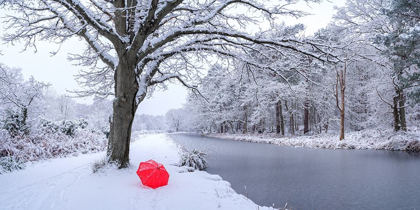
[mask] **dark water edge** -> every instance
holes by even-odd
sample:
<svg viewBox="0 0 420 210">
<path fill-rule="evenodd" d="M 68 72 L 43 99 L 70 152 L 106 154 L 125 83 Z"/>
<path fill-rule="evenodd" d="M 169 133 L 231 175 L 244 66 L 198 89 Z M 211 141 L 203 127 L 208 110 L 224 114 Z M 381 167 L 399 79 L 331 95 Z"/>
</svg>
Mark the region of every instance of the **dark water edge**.
<svg viewBox="0 0 420 210">
<path fill-rule="evenodd" d="M 223 179 L 231 183 L 233 189 L 249 198 L 259 205 L 281 208 L 287 203 L 295 209 L 420 209 L 420 154 L 394 151 L 359 150 L 332 150 L 288 147 L 266 144 L 234 141 L 205 137 L 195 134 L 172 134 L 171 136 L 174 141 L 190 150 L 195 148 L 205 151 L 208 155 L 209 167 L 206 172 L 220 175 Z"/>
</svg>

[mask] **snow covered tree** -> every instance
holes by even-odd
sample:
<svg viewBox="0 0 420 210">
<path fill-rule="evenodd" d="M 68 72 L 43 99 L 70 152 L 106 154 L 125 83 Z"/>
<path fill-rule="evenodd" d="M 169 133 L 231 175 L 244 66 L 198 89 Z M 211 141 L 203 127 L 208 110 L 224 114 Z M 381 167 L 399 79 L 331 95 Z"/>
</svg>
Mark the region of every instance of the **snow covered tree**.
<svg viewBox="0 0 420 210">
<path fill-rule="evenodd" d="M 168 127 L 174 129 L 175 133 L 176 132 L 180 131 L 180 128 L 183 121 L 184 116 L 186 116 L 186 114 L 182 113 L 185 111 L 182 109 L 172 109 L 168 111 L 165 116 Z"/>
<path fill-rule="evenodd" d="M 167 126 L 165 121 L 166 121 L 164 116 L 160 115 L 157 116 L 142 114 L 141 115 L 137 114 L 133 123 L 133 131 L 153 130 L 157 131 L 158 130 L 163 131 L 167 130 Z"/>
<path fill-rule="evenodd" d="M 391 0 L 384 1 L 380 0 L 369 1 L 365 0 L 348 0 L 345 7 L 339 8 L 335 18 L 335 27 L 341 28 L 348 31 L 349 35 L 356 38 L 359 37 L 360 42 L 365 44 L 366 51 L 371 53 L 364 53 L 360 54 L 362 57 L 378 64 L 379 68 L 373 70 L 381 69 L 385 70 L 382 74 L 387 76 L 389 83 L 385 91 L 378 91 L 378 96 L 386 104 L 390 105 L 393 115 L 394 130 L 406 130 L 406 88 L 404 82 L 407 69 L 399 68 L 400 61 L 402 57 L 397 58 L 398 54 L 391 55 L 386 47 L 388 42 L 382 40 L 387 40 L 387 34 L 394 34 L 394 32 L 399 30 L 398 24 L 393 24 L 391 20 L 384 11 L 388 9 L 391 4 Z M 369 46 L 375 49 L 374 51 L 369 49 Z M 406 50 L 404 48 L 400 53 Z M 387 54 L 389 56 L 383 56 Z"/>
<path fill-rule="evenodd" d="M 316 110 L 317 100 L 320 89 L 315 88 L 314 81 L 318 79 L 318 83 L 324 79 L 320 70 L 323 64 L 308 61 L 315 61 L 309 57 L 286 51 L 280 51 L 276 48 L 266 49 L 261 47 L 258 51 L 264 51 L 264 56 L 252 50 L 247 52 L 250 56 L 259 66 L 251 65 L 247 62 L 236 62 L 214 65 L 209 70 L 203 81 L 198 87 L 202 95 L 207 98 L 207 101 L 193 95 L 189 97 L 188 109 L 192 108 L 199 119 L 196 125 L 202 125 L 199 129 L 205 132 L 250 132 L 277 132 L 284 135 L 287 130 L 294 134 L 297 123 L 297 106 L 302 107 L 305 101 L 312 101 L 311 105 L 307 110 L 311 112 L 311 117 L 307 122 L 313 127 L 321 125 L 319 114 Z M 303 25 L 287 26 L 281 24 L 275 26 L 276 31 L 264 35 L 266 39 L 274 39 L 285 36 L 297 38 L 300 32 L 304 29 Z M 287 120 L 291 126 L 286 130 Z M 284 107 L 286 112 L 282 113 Z M 322 123 L 326 124 L 324 118 Z M 289 114 L 289 118 L 284 117 Z M 304 82 L 310 80 L 312 82 Z"/>
<path fill-rule="evenodd" d="M 197 71 L 211 54 L 239 59 L 248 62 L 252 65 L 259 65 L 239 55 L 240 49 L 253 49 L 257 46 L 275 46 L 280 50 L 290 50 L 319 59 L 327 60 L 327 54 L 318 49 L 318 53 L 310 53 L 303 47 L 314 44 L 306 41 L 279 37 L 275 39 L 259 39 L 261 33 L 248 33 L 247 27 L 258 25 L 265 20 L 272 23 L 281 16 L 287 15 L 299 17 L 305 13 L 287 7 L 296 1 L 283 1 L 269 2 L 261 0 L 216 0 L 212 1 L 178 0 L 93 0 L 89 1 L 69 0 L 46 0 L 26 1 L 0 0 L 0 6 L 12 12 L 6 18 L 8 33 L 3 39 L 8 43 L 23 42 L 25 47 L 36 47 L 37 41 L 42 40 L 61 43 L 75 36 L 81 38 L 88 46 L 83 54 L 73 55 L 69 58 L 81 65 L 93 67 L 89 70 L 81 73 L 79 81 L 88 89 L 79 93 L 88 95 L 95 94 L 105 96 L 114 95 L 113 112 L 108 151 L 109 161 L 118 161 L 123 168 L 129 164 L 129 151 L 132 123 L 138 106 L 153 87 L 172 79 L 177 80 L 188 87 L 194 89 L 193 85 L 188 84 L 189 79 L 197 79 Z"/>
<path fill-rule="evenodd" d="M 418 88 L 420 75 L 419 71 L 420 65 L 420 2 L 416 0 L 391 0 L 389 9 L 388 7 L 383 8 L 383 10 L 389 19 L 389 24 L 392 30 L 389 33 L 377 35 L 378 41 L 386 46 L 386 49 L 383 53 L 388 56 L 393 65 L 394 75 L 393 83 L 396 94 L 393 98 L 393 103 L 392 105 L 395 123 L 394 124 L 395 130 L 407 130 L 406 119 L 406 114 L 407 94 L 413 100 L 411 104 L 414 104 L 420 100 L 420 89 Z"/>
<path fill-rule="evenodd" d="M 337 75 L 336 76 L 336 84 L 335 91 L 336 89 L 335 95 L 336 101 L 336 105 L 340 113 L 340 133 L 339 140 L 343 140 L 345 136 L 344 131 L 345 133 L 345 105 L 346 81 L 347 83 L 346 77 L 347 79 L 347 62 L 346 60 L 344 64 L 342 67 L 338 67 L 341 69 L 336 70 Z"/>
<path fill-rule="evenodd" d="M 0 103 L 7 109 L 5 124 L 6 128 L 12 136 L 18 135 L 20 130 L 25 134 L 29 133 L 28 119 L 30 115 L 37 112 L 39 113 L 42 109 L 41 105 L 39 103 L 43 98 L 45 89 L 50 85 L 48 84 L 37 81 L 31 76 L 28 81 L 24 81 L 22 76 L 21 69 L 7 67 L 6 65 L 0 63 Z"/>
<path fill-rule="evenodd" d="M 110 128 L 110 117 L 112 114 L 112 101 L 105 99 L 97 97 L 95 97 L 94 100 L 93 104 L 89 105 L 88 110 L 83 117 L 84 118 L 89 122 L 92 127 L 103 132 L 108 133 Z"/>
<path fill-rule="evenodd" d="M 377 57 L 385 55 L 387 59 L 382 59 L 382 65 L 389 69 L 390 83 L 393 87 L 393 95 L 388 96 L 380 95 L 381 100 L 388 104 L 392 110 L 395 131 L 407 129 L 406 115 L 408 104 L 415 105 L 417 98 L 418 87 L 419 50 L 420 43 L 419 28 L 419 15 L 420 3 L 417 1 L 405 0 L 371 1 L 367 2 L 363 0 L 352 0 L 347 3 L 346 9 L 342 9 L 339 16 L 343 23 L 351 25 L 353 31 L 357 30 L 357 35 L 361 35 L 366 39 L 365 43 L 375 46 Z"/>
<path fill-rule="evenodd" d="M 57 102 L 59 112 L 62 119 L 63 120 L 67 120 L 72 119 L 74 115 L 74 111 L 76 104 L 76 102 L 68 96 L 67 95 L 63 95 L 59 97 Z"/>
<path fill-rule="evenodd" d="M 45 95 L 43 99 L 42 104 L 45 108 L 46 112 L 41 114 L 43 118 L 56 121 L 71 120 L 75 119 L 79 117 L 78 115 L 80 115 L 84 113 L 85 112 L 79 113 L 78 113 L 76 109 L 79 104 L 73 99 L 70 96 L 66 95 L 59 95 L 52 89 L 48 89 L 45 91 Z M 84 110 L 87 111 L 89 110 Z"/>
<path fill-rule="evenodd" d="M 404 74 L 399 72 L 405 72 L 404 78 L 400 79 L 403 86 L 407 88 L 418 86 L 419 76 L 418 68 L 420 68 L 420 2 L 417 0 L 392 0 L 391 3 L 390 8 L 385 8 L 383 9 L 390 20 L 389 24 L 393 26 L 393 30 L 385 34 L 378 34 L 379 40 L 388 48 L 385 52 L 394 64 L 394 68 L 395 74 L 399 75 Z M 417 89 L 413 96 L 418 92 L 420 93 L 420 89 Z M 416 99 L 420 101 L 420 98 Z M 416 69 L 409 69 L 414 68 Z"/>
</svg>

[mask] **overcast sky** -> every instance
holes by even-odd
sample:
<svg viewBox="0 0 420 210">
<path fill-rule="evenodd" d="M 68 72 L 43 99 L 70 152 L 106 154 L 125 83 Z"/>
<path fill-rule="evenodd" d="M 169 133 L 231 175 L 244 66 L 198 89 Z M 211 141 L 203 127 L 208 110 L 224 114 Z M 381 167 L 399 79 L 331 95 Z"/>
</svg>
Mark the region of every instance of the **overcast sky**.
<svg viewBox="0 0 420 210">
<path fill-rule="evenodd" d="M 58 94 L 70 94 L 65 91 L 70 90 L 79 89 L 74 77 L 78 72 L 81 67 L 71 65 L 67 58 L 67 53 L 80 53 L 85 43 L 75 38 L 61 46 L 59 53 L 51 57 L 51 52 L 56 51 L 59 46 L 54 44 L 39 42 L 37 46 L 37 52 L 34 54 L 34 49 L 30 49 L 22 53 L 22 46 L 18 42 L 14 45 L 0 45 L 0 50 L 3 55 L 0 55 L 0 62 L 11 67 L 21 67 L 23 74 L 26 79 L 33 75 L 37 80 L 51 83 Z M 180 108 L 186 99 L 187 91 L 185 88 L 179 85 L 169 85 L 169 89 L 166 91 L 155 92 L 152 98 L 144 100 L 140 105 L 138 109 L 138 114 L 164 115 L 169 109 Z M 304 3 L 300 3 L 295 7 L 313 14 L 313 15 L 301 18 L 297 20 L 289 18 L 283 20 L 288 24 L 304 23 L 306 26 L 306 34 L 309 35 L 321 28 L 327 26 L 334 12 L 333 6 L 344 6 L 345 0 L 332 0 L 330 1 L 325 1 L 321 4 L 310 4 L 310 8 Z M 76 99 L 81 103 L 91 103 L 93 99 Z M 3 28 L 4 24 L 0 21 L 0 37 L 3 33 Z M 0 17 L 4 17 L 4 12 L 0 10 Z"/>
</svg>

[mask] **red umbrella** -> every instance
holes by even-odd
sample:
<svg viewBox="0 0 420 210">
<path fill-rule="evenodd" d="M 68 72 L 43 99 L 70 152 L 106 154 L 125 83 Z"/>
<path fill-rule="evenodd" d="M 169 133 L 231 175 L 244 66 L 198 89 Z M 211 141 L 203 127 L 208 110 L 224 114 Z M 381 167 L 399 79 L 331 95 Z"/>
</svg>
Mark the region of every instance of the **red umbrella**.
<svg viewBox="0 0 420 210">
<path fill-rule="evenodd" d="M 141 178 L 142 184 L 150 187 L 154 189 L 168 184 L 169 176 L 169 175 L 165 168 L 162 164 L 158 163 L 153 160 L 149 160 L 145 162 L 141 162 L 137 171 L 137 175 Z"/>
</svg>

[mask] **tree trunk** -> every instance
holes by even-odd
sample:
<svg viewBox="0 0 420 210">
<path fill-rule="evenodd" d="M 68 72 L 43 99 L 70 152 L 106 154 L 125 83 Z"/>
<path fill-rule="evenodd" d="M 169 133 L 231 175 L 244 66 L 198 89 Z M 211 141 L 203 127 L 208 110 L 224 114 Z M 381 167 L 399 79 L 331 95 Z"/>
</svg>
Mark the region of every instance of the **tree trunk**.
<svg viewBox="0 0 420 210">
<path fill-rule="evenodd" d="M 285 135 L 284 122 L 284 118 L 282 110 L 282 105 L 281 101 L 278 102 L 279 106 L 279 110 L 280 120 L 280 125 L 281 135 L 283 136 Z"/>
<path fill-rule="evenodd" d="M 25 106 L 21 109 L 22 113 L 22 119 L 21 124 L 22 122 L 23 127 L 19 128 L 22 129 L 22 130 L 24 135 L 28 135 L 30 131 L 29 127 L 27 126 L 28 112 L 28 108 Z"/>
<path fill-rule="evenodd" d="M 265 118 L 264 118 L 260 120 L 258 133 L 264 133 L 265 129 Z"/>
<path fill-rule="evenodd" d="M 345 138 L 345 134 L 344 132 L 345 126 L 344 122 L 345 124 L 345 81 L 342 83 L 344 84 L 341 88 L 341 101 L 340 118 L 340 138 L 338 139 L 343 140 Z M 345 77 L 342 76 L 344 81 L 344 79 Z"/>
<path fill-rule="evenodd" d="M 28 117 L 28 108 L 26 107 L 24 107 L 21 109 L 22 113 L 22 121 L 21 121 L 24 126 L 26 126 L 26 122 Z"/>
<path fill-rule="evenodd" d="M 345 110 L 344 97 L 344 92 L 342 95 L 342 100 L 341 105 L 342 103 L 342 109 L 340 113 L 340 135 L 339 140 L 343 140 L 345 137 L 345 123 L 344 125 L 345 121 L 345 113 L 344 108 Z"/>
<path fill-rule="evenodd" d="M 309 102 L 307 101 L 305 101 L 304 108 L 304 134 L 308 133 L 309 131 Z"/>
<path fill-rule="evenodd" d="M 240 125 L 240 124 L 239 120 L 236 124 L 235 133 L 238 133 Z"/>
<path fill-rule="evenodd" d="M 310 130 L 314 131 L 312 132 L 317 132 L 316 126 L 317 124 L 317 115 L 316 110 L 314 106 L 311 106 L 310 109 L 310 115 L 309 113 L 310 118 L 309 123 L 310 121 L 310 127 L 309 125 Z"/>
<path fill-rule="evenodd" d="M 280 101 L 278 101 L 275 106 L 276 114 L 275 113 L 276 123 L 276 133 L 279 134 L 280 134 L 281 127 L 280 122 Z"/>
<path fill-rule="evenodd" d="M 328 133 L 329 123 L 328 121 L 324 123 L 325 134 L 326 133 Z"/>
<path fill-rule="evenodd" d="M 295 124 L 294 118 L 294 114 L 291 114 L 290 117 L 290 133 L 293 135 L 295 135 L 295 128 L 294 124 Z"/>
<path fill-rule="evenodd" d="M 344 68 L 339 71 L 337 71 L 336 93 L 335 93 L 337 109 L 338 108 L 340 112 L 340 133 L 339 140 L 343 140 L 345 137 L 345 100 L 346 80 L 346 70 L 347 64 L 345 61 L 344 66 Z M 342 100 L 341 101 L 341 102 L 338 101 Z"/>
<path fill-rule="evenodd" d="M 132 125 L 137 107 L 136 98 L 137 92 L 139 87 L 136 79 L 134 70 L 135 66 L 134 64 L 130 65 L 130 59 L 127 55 L 127 57 L 120 58 L 120 62 L 115 74 L 115 99 L 113 102 L 113 113 L 108 146 L 108 155 L 109 161 L 119 163 L 121 168 L 126 168 L 129 164 L 129 151 Z M 141 100 L 145 98 L 142 96 Z"/>
<path fill-rule="evenodd" d="M 248 115 L 247 108 L 246 106 L 244 107 L 245 113 L 245 117 L 243 127 L 243 134 L 249 133 L 248 132 Z"/>
<path fill-rule="evenodd" d="M 289 110 L 288 103 L 289 102 L 285 101 L 285 107 L 287 111 L 288 112 L 290 113 L 289 126 L 289 133 L 293 135 L 295 134 L 294 123 L 293 105 L 293 101 L 291 107 Z"/>
<path fill-rule="evenodd" d="M 403 90 L 399 89 L 400 88 L 395 88 L 396 92 L 397 95 L 393 98 L 393 106 L 394 126 L 394 130 L 397 131 L 401 130 L 406 131 L 407 129 L 406 123 L 405 106 L 405 101 L 404 94 Z"/>
<path fill-rule="evenodd" d="M 399 102 L 399 112 L 401 124 L 401 128 L 403 131 L 407 131 L 406 119 L 405 106 L 405 99 L 403 97 L 404 97 L 401 93 L 401 98 Z"/>
<path fill-rule="evenodd" d="M 399 117 L 397 105 L 398 101 L 397 103 L 397 97 L 394 97 L 393 100 L 393 108 L 392 106 L 393 110 L 394 124 L 394 129 L 395 131 L 399 131 L 400 130 Z"/>
<path fill-rule="evenodd" d="M 234 133 L 234 127 L 232 121 L 229 121 L 228 123 L 231 129 L 231 133 Z M 228 130 L 227 129 L 227 131 L 228 131 Z"/>
</svg>

